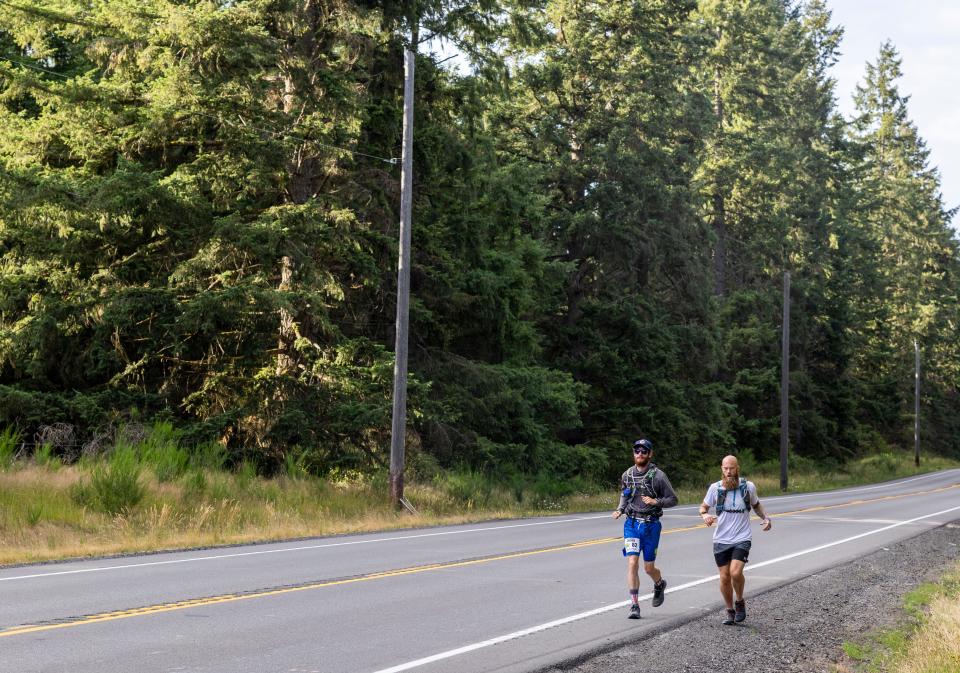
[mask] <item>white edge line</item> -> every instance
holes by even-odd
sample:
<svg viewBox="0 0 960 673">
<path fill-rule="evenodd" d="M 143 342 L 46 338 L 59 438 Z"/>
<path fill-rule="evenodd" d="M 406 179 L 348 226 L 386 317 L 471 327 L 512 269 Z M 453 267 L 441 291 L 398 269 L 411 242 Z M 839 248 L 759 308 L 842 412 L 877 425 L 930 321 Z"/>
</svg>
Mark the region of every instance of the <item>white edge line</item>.
<svg viewBox="0 0 960 673">
<path fill-rule="evenodd" d="M 0 582 L 4 582 L 118 570 L 216 560 L 328 548 L 451 535 L 525 527 L 549 525 L 604 518 L 609 515 L 601 514 L 555 520 L 438 532 L 331 543 L 213 555 L 128 564 L 123 564 L 3 577 L 0 577 Z M 791 496 L 772 496 L 766 500 L 777 502 L 790 499 L 821 496 L 825 493 L 811 493 Z M 889 485 L 875 485 L 831 492 L 830 494 L 848 493 L 889 487 Z M 896 482 L 897 485 L 941 474 L 943 472 L 933 472 Z M 696 507 L 698 505 L 686 505 L 680 509 Z"/>
<path fill-rule="evenodd" d="M 398 673 L 439 661 L 546 630 L 552 628 L 624 607 L 631 601 L 619 602 L 535 626 L 412 661 L 376 671 L 373 673 Z M 922 520 L 959 510 L 960 506 L 903 521 L 845 538 L 751 565 L 744 570 L 753 570 L 849 542 Z M 714 575 L 689 582 L 667 589 L 667 593 L 671 593 L 718 580 L 718 576 Z M 650 598 L 653 594 L 647 594 L 640 597 L 641 601 Z"/>
<path fill-rule="evenodd" d="M 0 582 L 107 571 L 155 566 L 179 564 L 192 562 L 251 556 L 366 544 L 469 533 L 491 531 L 514 528 L 560 524 L 609 517 L 605 514 L 553 520 L 448 531 L 442 531 L 427 533 L 311 545 L 203 556 L 138 563 L 96 567 L 4 577 L 0 577 Z"/>
</svg>

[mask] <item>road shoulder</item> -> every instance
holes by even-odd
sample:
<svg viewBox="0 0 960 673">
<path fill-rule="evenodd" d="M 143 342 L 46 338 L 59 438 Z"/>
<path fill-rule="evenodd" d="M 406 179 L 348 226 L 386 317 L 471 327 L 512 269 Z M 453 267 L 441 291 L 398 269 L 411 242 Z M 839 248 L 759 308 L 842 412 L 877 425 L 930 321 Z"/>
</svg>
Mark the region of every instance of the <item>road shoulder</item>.
<svg viewBox="0 0 960 673">
<path fill-rule="evenodd" d="M 960 521 L 927 531 L 840 566 L 752 596 L 747 573 L 748 620 L 738 627 L 722 626 L 720 610 L 599 655 L 558 668 L 547 669 L 552 673 L 636 673 L 719 673 L 741 671 L 756 673 L 804 673 L 833 671 L 844 656 L 841 644 L 846 641 L 857 640 L 873 629 L 893 626 L 901 616 L 902 596 L 924 581 L 936 581 L 960 556 Z"/>
</svg>

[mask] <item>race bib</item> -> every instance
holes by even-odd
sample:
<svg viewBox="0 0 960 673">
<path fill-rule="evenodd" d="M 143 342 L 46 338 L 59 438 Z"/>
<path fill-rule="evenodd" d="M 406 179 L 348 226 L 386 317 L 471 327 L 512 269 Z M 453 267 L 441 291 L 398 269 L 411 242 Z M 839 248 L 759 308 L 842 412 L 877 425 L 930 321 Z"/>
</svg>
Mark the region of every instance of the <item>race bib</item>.
<svg viewBox="0 0 960 673">
<path fill-rule="evenodd" d="M 638 538 L 624 538 L 624 549 L 626 553 L 639 553 L 640 549 L 640 542 Z"/>
</svg>

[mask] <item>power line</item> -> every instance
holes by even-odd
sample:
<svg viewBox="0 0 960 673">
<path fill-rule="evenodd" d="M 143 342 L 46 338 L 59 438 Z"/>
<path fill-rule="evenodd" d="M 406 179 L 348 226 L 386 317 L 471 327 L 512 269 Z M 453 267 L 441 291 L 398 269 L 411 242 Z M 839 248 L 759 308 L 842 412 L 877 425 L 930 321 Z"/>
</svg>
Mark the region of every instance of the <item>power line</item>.
<svg viewBox="0 0 960 673">
<path fill-rule="evenodd" d="M 206 117 L 218 122 L 233 125 L 234 127 L 247 128 L 263 133 L 267 133 L 283 139 L 289 139 L 325 148 L 349 153 L 353 155 L 366 157 L 393 165 L 399 164 L 400 158 L 394 157 L 388 158 L 326 143 L 294 134 L 285 132 L 275 129 L 270 129 L 246 123 L 236 124 L 220 116 L 194 109 L 193 114 Z M 12 63 L 69 81 L 73 79 L 73 77 L 27 62 L 7 56 L 0 56 L 8 62 Z"/>
<path fill-rule="evenodd" d="M 66 79 L 67 80 L 71 79 L 70 77 L 44 68 L 31 63 L 5 56 L 1 57 L 8 61 L 22 66 L 28 68 Z M 2 4 L 2 0 L 0 0 L 0 4 Z"/>
</svg>

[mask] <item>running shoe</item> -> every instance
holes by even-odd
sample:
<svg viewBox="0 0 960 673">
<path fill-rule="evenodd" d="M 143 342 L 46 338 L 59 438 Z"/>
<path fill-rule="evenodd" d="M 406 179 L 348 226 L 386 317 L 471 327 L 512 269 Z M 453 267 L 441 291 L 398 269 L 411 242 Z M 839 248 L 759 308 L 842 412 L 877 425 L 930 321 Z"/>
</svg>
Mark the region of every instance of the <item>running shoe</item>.
<svg viewBox="0 0 960 673">
<path fill-rule="evenodd" d="M 640 619 L 641 617 L 640 609 L 638 604 L 632 604 L 628 616 L 629 619 Z"/>
<path fill-rule="evenodd" d="M 663 604 L 665 589 L 667 584 L 666 580 L 662 579 L 659 584 L 654 584 L 654 589 L 652 601 L 652 607 L 658 607 Z"/>
<path fill-rule="evenodd" d="M 732 609 L 727 609 L 725 612 L 725 617 L 722 623 L 724 625 L 735 625 L 735 618 L 736 612 Z"/>
<path fill-rule="evenodd" d="M 745 600 L 740 600 L 735 602 L 735 622 L 739 623 L 745 620 L 747 615 L 746 616 Z"/>
</svg>

